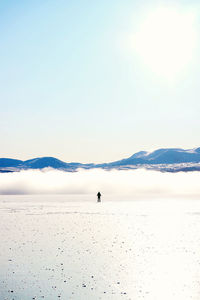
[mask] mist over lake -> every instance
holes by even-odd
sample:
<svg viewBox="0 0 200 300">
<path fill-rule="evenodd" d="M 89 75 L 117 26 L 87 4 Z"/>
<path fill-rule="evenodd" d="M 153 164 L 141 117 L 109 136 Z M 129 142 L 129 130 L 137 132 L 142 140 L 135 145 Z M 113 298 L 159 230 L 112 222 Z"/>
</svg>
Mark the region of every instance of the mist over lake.
<svg viewBox="0 0 200 300">
<path fill-rule="evenodd" d="M 106 171 L 97 169 L 93 170 L 80 170 L 77 172 L 65 172 L 48 169 L 45 171 L 39 171 L 35 170 L 31 171 L 24 171 L 13 173 L 0 173 L 0 194 L 4 195 L 27 194 L 90 194 L 95 196 L 98 191 L 100 190 L 104 197 L 110 195 L 115 195 L 126 196 L 135 199 L 139 198 L 162 197 L 187 197 L 191 198 L 200 196 L 200 188 L 199 181 L 200 173 L 196 172 L 184 173 L 185 172 L 175 173 L 161 173 L 156 171 L 136 170 L 119 170 Z"/>
</svg>

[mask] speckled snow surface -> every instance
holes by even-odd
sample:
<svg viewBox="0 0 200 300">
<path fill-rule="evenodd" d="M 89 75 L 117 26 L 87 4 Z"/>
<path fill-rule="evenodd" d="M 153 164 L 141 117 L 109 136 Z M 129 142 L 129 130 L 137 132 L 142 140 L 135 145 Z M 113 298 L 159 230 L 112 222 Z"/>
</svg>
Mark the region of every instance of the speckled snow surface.
<svg viewBox="0 0 200 300">
<path fill-rule="evenodd" d="M 117 201 L 113 200 L 100 203 L 92 202 L 90 197 L 84 196 L 84 201 L 74 200 L 75 196 L 66 196 L 34 196 L 0 196 L 0 299 L 17 300 L 40 299 L 54 300 L 59 299 L 93 300 L 100 299 L 111 300 L 126 299 L 137 300 L 141 299 L 152 300 L 177 300 L 200 299 L 200 200 L 159 200 Z"/>
</svg>

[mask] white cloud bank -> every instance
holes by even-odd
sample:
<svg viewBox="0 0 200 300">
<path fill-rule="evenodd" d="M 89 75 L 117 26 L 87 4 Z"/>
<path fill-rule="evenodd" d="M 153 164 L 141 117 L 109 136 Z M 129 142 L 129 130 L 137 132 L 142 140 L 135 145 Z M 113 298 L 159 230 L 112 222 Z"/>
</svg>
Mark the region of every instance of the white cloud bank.
<svg viewBox="0 0 200 300">
<path fill-rule="evenodd" d="M 41 171 L 34 170 L 32 171 L 24 171 L 13 173 L 0 173 L 0 195 L 7 195 L 40 194 L 96 194 L 99 190 L 105 195 L 119 195 L 130 196 L 134 198 L 139 197 L 180 197 L 200 197 L 200 172 L 176 173 L 162 173 L 154 171 L 136 170 L 116 171 L 118 170 L 107 171 L 95 169 L 93 170 L 79 170 L 79 172 L 71 173 L 53 170 Z"/>
</svg>

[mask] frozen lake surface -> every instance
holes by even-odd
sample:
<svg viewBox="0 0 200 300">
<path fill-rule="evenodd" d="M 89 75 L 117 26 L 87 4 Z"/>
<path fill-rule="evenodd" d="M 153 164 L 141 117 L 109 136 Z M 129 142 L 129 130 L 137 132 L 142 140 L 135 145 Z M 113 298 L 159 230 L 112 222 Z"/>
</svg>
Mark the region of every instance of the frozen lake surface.
<svg viewBox="0 0 200 300">
<path fill-rule="evenodd" d="M 100 299 L 119 300 L 117 299 L 177 300 L 200 299 L 200 200 L 166 200 L 146 200 L 131 201 L 107 198 L 104 202 L 98 203 L 90 196 L 0 196 L 0 232 L 1 236 L 0 251 L 0 299 L 17 300 L 40 299 L 54 300 L 59 299 L 93 300 Z"/>
</svg>

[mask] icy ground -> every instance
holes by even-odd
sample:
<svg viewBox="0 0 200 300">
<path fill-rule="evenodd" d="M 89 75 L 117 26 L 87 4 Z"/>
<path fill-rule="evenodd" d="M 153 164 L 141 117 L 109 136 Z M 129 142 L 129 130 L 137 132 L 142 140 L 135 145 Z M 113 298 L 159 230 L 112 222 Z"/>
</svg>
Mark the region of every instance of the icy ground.
<svg viewBox="0 0 200 300">
<path fill-rule="evenodd" d="M 101 203 L 92 202 L 90 197 L 84 196 L 81 202 L 81 196 L 77 199 L 73 196 L 33 196 L 0 196 L 0 299 L 17 300 L 40 299 L 54 300 L 59 299 L 93 300 L 100 299 L 111 300 L 126 299 L 137 300 L 141 299 L 152 300 L 196 300 L 200 298 L 200 200 L 158 200 L 116 201 L 109 199 Z"/>
</svg>

